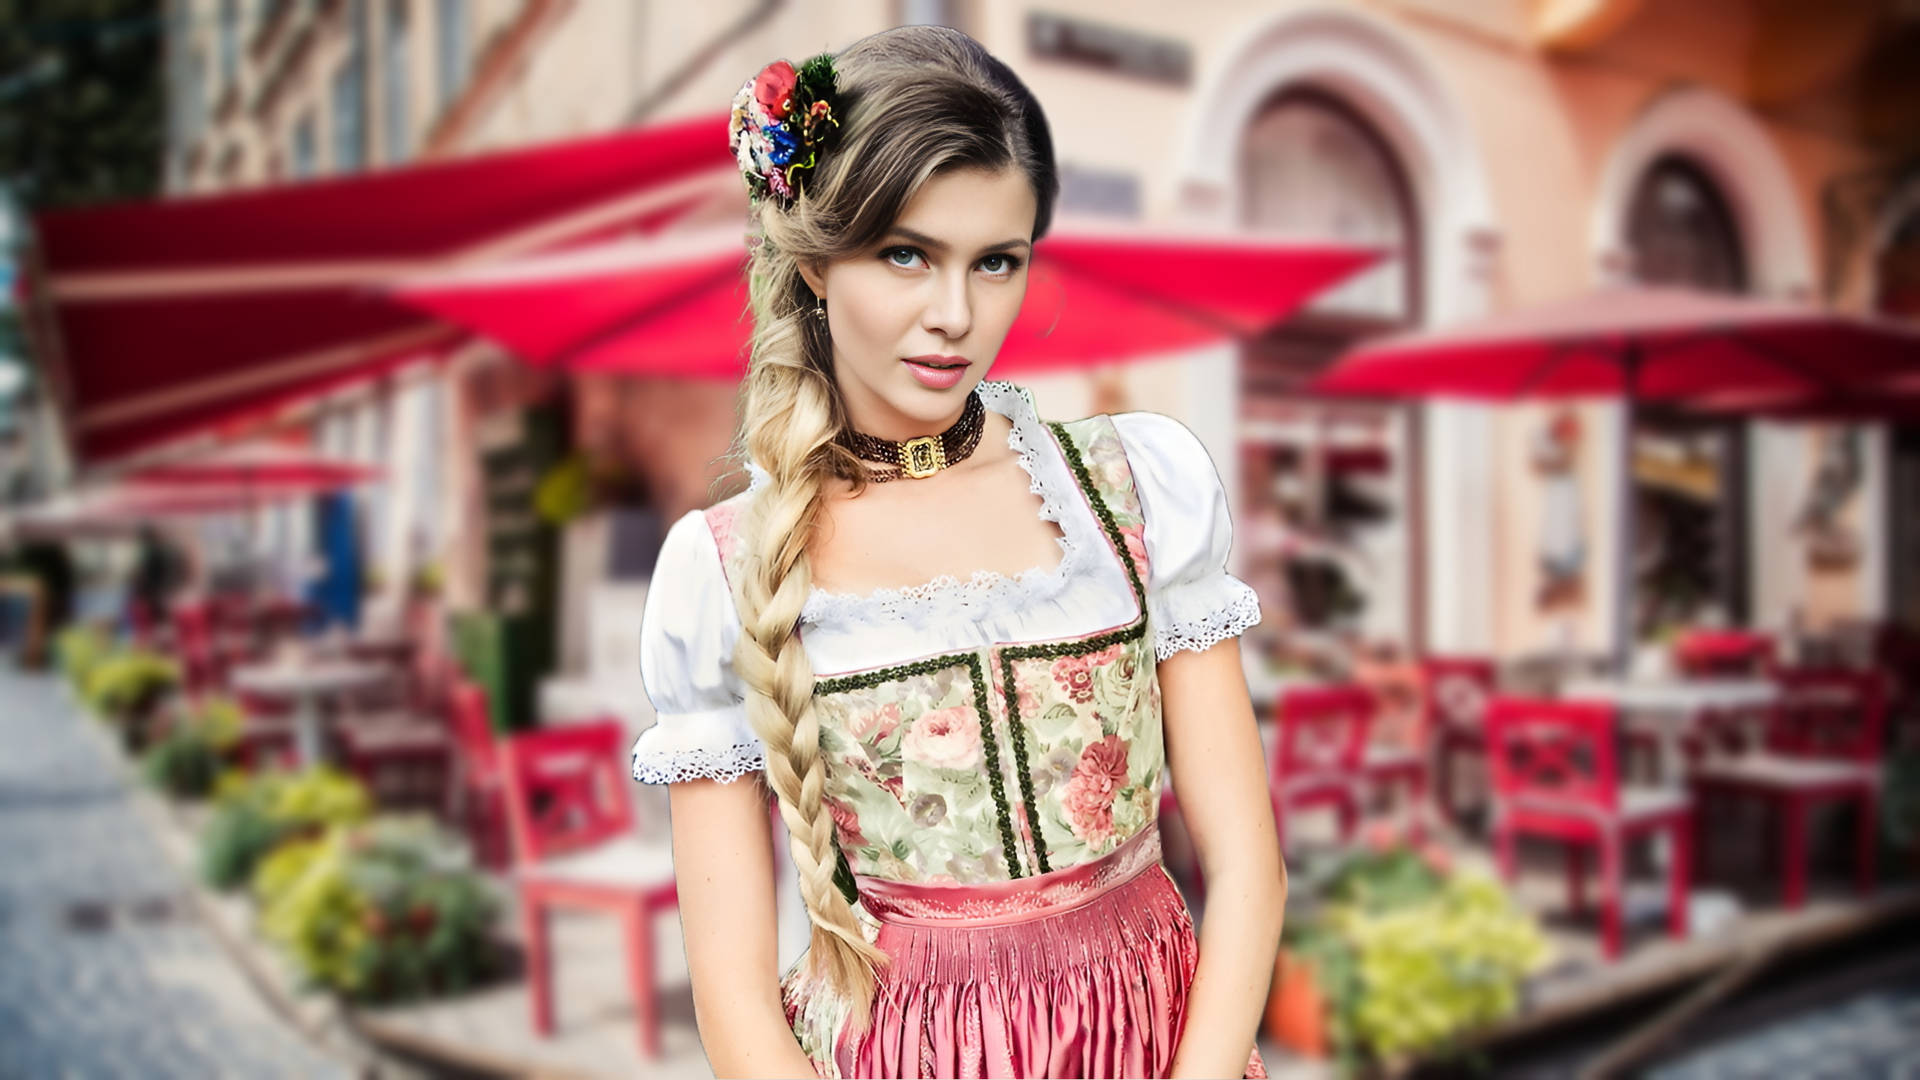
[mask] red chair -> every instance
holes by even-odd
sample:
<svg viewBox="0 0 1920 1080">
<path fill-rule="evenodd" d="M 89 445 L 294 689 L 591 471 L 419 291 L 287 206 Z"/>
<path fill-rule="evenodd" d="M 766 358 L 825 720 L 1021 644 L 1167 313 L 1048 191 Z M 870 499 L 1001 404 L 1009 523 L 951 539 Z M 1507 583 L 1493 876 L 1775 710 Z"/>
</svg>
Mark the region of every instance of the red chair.
<svg viewBox="0 0 1920 1080">
<path fill-rule="evenodd" d="M 1434 742 L 1439 794 L 1442 811 L 1457 821 L 1460 803 L 1455 766 L 1457 757 L 1464 754 L 1485 760 L 1485 720 L 1487 707 L 1496 690 L 1495 663 L 1486 657 L 1428 657 L 1423 664 L 1423 695 L 1427 729 Z"/>
<path fill-rule="evenodd" d="M 1270 788 L 1281 849 L 1287 849 L 1287 819 L 1294 810 L 1333 805 L 1339 814 L 1341 841 L 1350 842 L 1359 818 L 1362 790 L 1366 780 L 1364 762 L 1370 727 L 1376 705 L 1374 696 L 1361 686 L 1343 686 L 1291 689 L 1280 694 L 1276 712 L 1280 730 L 1270 769 Z"/>
<path fill-rule="evenodd" d="M 501 744 L 501 761 L 528 954 L 534 1028 L 543 1036 L 553 1032 L 553 976 L 547 913 L 555 907 L 583 907 L 615 914 L 623 922 L 642 1056 L 656 1059 L 660 1047 L 656 964 L 653 949 L 654 919 L 678 905 L 670 843 L 644 840 L 634 834 L 622 726 L 606 721 L 542 730 L 515 736 Z"/>
<path fill-rule="evenodd" d="M 1673 855 L 1669 869 L 1669 928 L 1674 937 L 1686 937 L 1689 888 L 1690 802 L 1684 790 L 1627 787 L 1620 784 L 1616 758 L 1617 723 L 1613 707 L 1605 703 L 1494 697 L 1487 711 L 1487 751 L 1494 782 L 1496 815 L 1494 829 L 1500 874 L 1511 882 L 1517 874 L 1517 840 L 1522 834 L 1551 838 L 1567 845 L 1570 905 L 1576 913 L 1584 909 L 1584 849 L 1598 848 L 1601 863 L 1603 952 L 1611 960 L 1621 953 L 1626 846 L 1636 838 L 1664 831 L 1672 838 Z"/>
<path fill-rule="evenodd" d="M 223 688 L 227 680 L 224 659 L 216 644 L 211 610 L 203 603 L 176 603 L 170 613 L 174 643 L 182 669 L 187 694 L 197 697 Z"/>
<path fill-rule="evenodd" d="M 503 775 L 484 690 L 462 678 L 454 681 L 446 692 L 444 705 L 456 752 L 456 819 L 462 824 L 482 865 L 499 870 L 507 865 L 510 855 Z"/>
<path fill-rule="evenodd" d="M 1369 788 L 1376 791 L 1404 787 L 1408 814 L 1408 836 L 1417 843 L 1423 838 L 1432 740 L 1423 697 L 1424 669 L 1413 663 L 1392 662 L 1355 667 L 1354 678 L 1373 696 L 1374 704 L 1361 766 Z"/>
<path fill-rule="evenodd" d="M 1763 798 L 1778 808 L 1781 823 L 1785 905 L 1793 909 L 1804 903 L 1808 855 L 1806 829 L 1810 807 L 1819 802 L 1851 801 L 1858 814 L 1856 884 L 1862 894 L 1873 890 L 1876 876 L 1878 788 L 1887 703 L 1887 677 L 1883 672 L 1846 669 L 1785 669 L 1776 674 L 1783 695 L 1772 713 L 1764 750 L 1709 760 L 1694 769 L 1691 779 L 1700 799 L 1726 793 L 1745 793 Z"/>
</svg>

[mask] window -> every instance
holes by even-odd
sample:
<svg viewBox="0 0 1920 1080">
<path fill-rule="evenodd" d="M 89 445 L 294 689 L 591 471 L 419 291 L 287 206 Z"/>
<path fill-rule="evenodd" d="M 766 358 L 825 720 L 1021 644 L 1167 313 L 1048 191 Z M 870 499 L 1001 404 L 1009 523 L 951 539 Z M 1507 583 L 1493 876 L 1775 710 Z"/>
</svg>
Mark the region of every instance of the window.
<svg viewBox="0 0 1920 1080">
<path fill-rule="evenodd" d="M 1743 421 L 1704 418 L 1648 404 L 1637 411 L 1633 435 L 1637 528 L 1636 633 L 1643 636 L 1666 624 L 1692 622 L 1710 612 L 1737 624 L 1749 618 L 1749 551 L 1748 444 Z M 1684 155 L 1669 154 L 1653 161 L 1632 193 L 1623 237 L 1634 281 L 1652 285 L 1681 286 L 1726 293 L 1744 293 L 1748 285 L 1740 230 L 1728 201 L 1706 169 Z M 1701 480 L 1691 486 L 1672 483 L 1676 460 Z"/>
<path fill-rule="evenodd" d="M 307 112 L 295 125 L 292 137 L 291 164 L 291 175 L 294 180 L 305 180 L 314 176 L 316 165 L 315 157 L 316 149 L 315 122 L 312 112 Z"/>
<path fill-rule="evenodd" d="M 1742 292 L 1747 287 L 1743 251 L 1735 218 L 1716 184 L 1701 167 L 1683 156 L 1671 155 L 1656 160 L 1641 179 L 1629 207 L 1626 242 L 1632 257 L 1632 277 L 1647 284 L 1686 285 L 1721 292 Z"/>
<path fill-rule="evenodd" d="M 469 0 L 437 0 L 435 16 L 438 106 L 443 109 L 450 106 L 464 87 L 469 76 L 469 59 L 467 11 Z"/>
<path fill-rule="evenodd" d="M 1409 246 L 1416 233 L 1410 190 L 1390 149 L 1364 118 L 1343 102 L 1319 92 L 1295 90 L 1275 101 L 1250 126 L 1241 152 L 1245 197 L 1241 218 L 1251 227 L 1383 246 L 1406 253 L 1322 295 L 1308 309 L 1375 317 L 1395 321 L 1410 321 L 1416 316 L 1415 260 Z"/>
<path fill-rule="evenodd" d="M 232 88 L 238 80 L 238 63 L 240 10 L 238 0 L 222 0 L 219 13 L 218 28 L 218 45 L 220 76 L 224 88 Z"/>
<path fill-rule="evenodd" d="M 189 53 L 181 75 L 178 90 L 179 112 L 183 142 L 190 144 L 198 138 L 204 129 L 208 109 L 205 58 L 200 49 L 196 48 Z"/>
<path fill-rule="evenodd" d="M 339 172 L 357 171 L 363 167 L 365 142 L 364 73 L 359 51 L 355 49 L 335 73 L 332 86 L 333 154 L 333 169 Z"/>
<path fill-rule="evenodd" d="M 1396 407 L 1321 401 L 1301 395 L 1301 387 L 1348 349 L 1374 335 L 1401 329 L 1420 320 L 1420 218 L 1409 181 L 1391 144 L 1361 110 L 1328 90 L 1293 85 L 1265 104 L 1245 130 L 1239 149 L 1240 224 L 1248 231 L 1324 237 L 1394 249 L 1401 255 L 1326 292 L 1294 317 L 1241 347 L 1239 500 L 1235 525 L 1245 522 L 1244 573 L 1266 607 L 1284 613 L 1291 627 L 1418 643 L 1424 626 L 1419 443 L 1407 412 Z M 1285 654 L 1288 636 L 1269 629 L 1249 636 L 1250 649 L 1270 655 Z"/>
<path fill-rule="evenodd" d="M 386 28 L 384 44 L 385 142 L 385 158 L 388 163 L 402 162 L 410 156 L 412 147 L 411 112 L 409 105 L 409 16 L 407 0 L 389 0 L 386 9 Z"/>
</svg>

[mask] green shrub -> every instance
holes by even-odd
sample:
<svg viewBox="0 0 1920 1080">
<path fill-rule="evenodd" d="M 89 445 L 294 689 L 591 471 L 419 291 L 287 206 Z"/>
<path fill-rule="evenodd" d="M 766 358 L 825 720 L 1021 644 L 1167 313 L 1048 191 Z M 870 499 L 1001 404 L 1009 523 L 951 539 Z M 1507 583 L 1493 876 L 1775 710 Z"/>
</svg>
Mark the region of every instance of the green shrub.
<svg viewBox="0 0 1920 1080">
<path fill-rule="evenodd" d="M 175 798 L 202 799 L 210 793 L 221 765 L 221 754 L 203 732 L 189 727 L 177 727 L 146 749 L 143 765 L 146 778 L 155 787 Z"/>
<path fill-rule="evenodd" d="M 97 626 L 90 624 L 74 624 L 62 630 L 54 639 L 54 649 L 60 671 L 77 694 L 84 694 L 89 674 L 94 666 L 107 655 L 111 647 L 107 635 Z"/>
<path fill-rule="evenodd" d="M 324 832 L 331 826 L 356 824 L 368 818 L 372 803 L 365 788 L 355 779 L 322 766 L 295 774 L 270 772 L 247 776 L 234 775 L 215 787 L 216 808 L 202 836 L 202 877 L 211 887 L 231 891 L 246 882 L 262 859 L 284 840 L 310 837 Z"/>
<path fill-rule="evenodd" d="M 88 667 L 84 683 L 83 698 L 90 707 L 103 716 L 123 722 L 144 719 L 161 696 L 179 684 L 180 674 L 177 664 L 161 654 L 143 648 L 135 647 L 109 653 Z"/>
<path fill-rule="evenodd" d="M 1331 864 L 1305 865 L 1294 881 L 1317 906 L 1303 918 L 1288 920 L 1285 938 L 1289 952 L 1310 962 L 1329 1011 L 1329 1027 L 1343 1073 L 1353 1074 L 1364 1059 L 1450 1053 L 1467 1034 L 1512 1014 L 1519 1007 L 1522 982 L 1547 958 L 1547 944 L 1534 919 L 1515 905 L 1498 882 L 1484 875 L 1452 872 L 1444 852 L 1434 847 L 1417 850 L 1399 843 L 1382 843 L 1340 854 Z"/>
<path fill-rule="evenodd" d="M 244 721 L 238 704 L 223 698 L 210 698 L 186 711 L 171 727 L 162 739 L 147 749 L 144 762 L 145 776 L 154 786 L 176 798 L 202 799 L 211 793 L 227 752 L 238 742 Z"/>
<path fill-rule="evenodd" d="M 321 836 L 290 843 L 262 862 L 253 879 L 254 893 L 261 904 L 263 932 L 283 947 L 309 982 L 362 1002 L 405 1000 L 469 988 L 498 969 L 498 952 L 491 933 L 499 908 L 483 881 L 471 870 L 466 848 L 425 819 L 387 818 L 356 827 L 336 826 Z"/>
</svg>

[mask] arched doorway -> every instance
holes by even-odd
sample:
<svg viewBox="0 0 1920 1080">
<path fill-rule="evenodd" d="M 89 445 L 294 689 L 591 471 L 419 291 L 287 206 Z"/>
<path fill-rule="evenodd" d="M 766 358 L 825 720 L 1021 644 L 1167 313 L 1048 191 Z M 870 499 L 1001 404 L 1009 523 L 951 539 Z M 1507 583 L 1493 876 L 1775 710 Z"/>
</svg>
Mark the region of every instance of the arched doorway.
<svg viewBox="0 0 1920 1080">
<path fill-rule="evenodd" d="M 1638 411 L 1633 436 L 1637 523 L 1635 630 L 1641 637 L 1660 625 L 1718 619 L 1741 624 L 1750 618 L 1747 496 L 1744 480 L 1748 450 L 1744 425 L 1737 419 L 1707 418 L 1647 405 Z M 1629 276 L 1645 284 L 1683 286 L 1733 294 L 1749 291 L 1748 257 L 1738 220 L 1725 194 L 1705 166 L 1684 154 L 1669 152 L 1654 159 L 1637 180 L 1622 221 Z"/>
<path fill-rule="evenodd" d="M 1417 648 L 1424 623 L 1418 562 L 1417 418 L 1405 406 L 1314 400 L 1302 393 L 1306 383 L 1358 340 L 1417 324 L 1422 317 L 1421 218 L 1406 169 L 1380 131 L 1339 95 L 1314 86 L 1291 86 L 1271 97 L 1252 117 L 1242 136 L 1238 163 L 1236 220 L 1247 231 L 1322 236 L 1393 249 L 1399 256 L 1323 295 L 1277 329 L 1246 344 L 1240 365 L 1242 538 L 1245 573 L 1272 613 L 1274 636 L 1297 645 L 1355 635 Z"/>
</svg>

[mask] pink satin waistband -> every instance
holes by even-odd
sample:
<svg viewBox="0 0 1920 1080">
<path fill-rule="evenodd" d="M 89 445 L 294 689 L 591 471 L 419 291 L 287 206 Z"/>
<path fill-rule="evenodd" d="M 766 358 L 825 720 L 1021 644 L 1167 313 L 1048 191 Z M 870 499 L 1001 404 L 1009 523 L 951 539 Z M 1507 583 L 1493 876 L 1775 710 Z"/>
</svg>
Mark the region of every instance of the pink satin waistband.
<svg viewBox="0 0 1920 1080">
<path fill-rule="evenodd" d="M 1032 877 L 968 885 L 901 882 L 854 874 L 863 909 L 881 922 L 946 926 L 997 925 L 1022 922 L 1077 908 L 1120 886 L 1144 870 L 1160 865 L 1162 850 L 1157 823 L 1152 822 L 1102 858 Z"/>
</svg>

